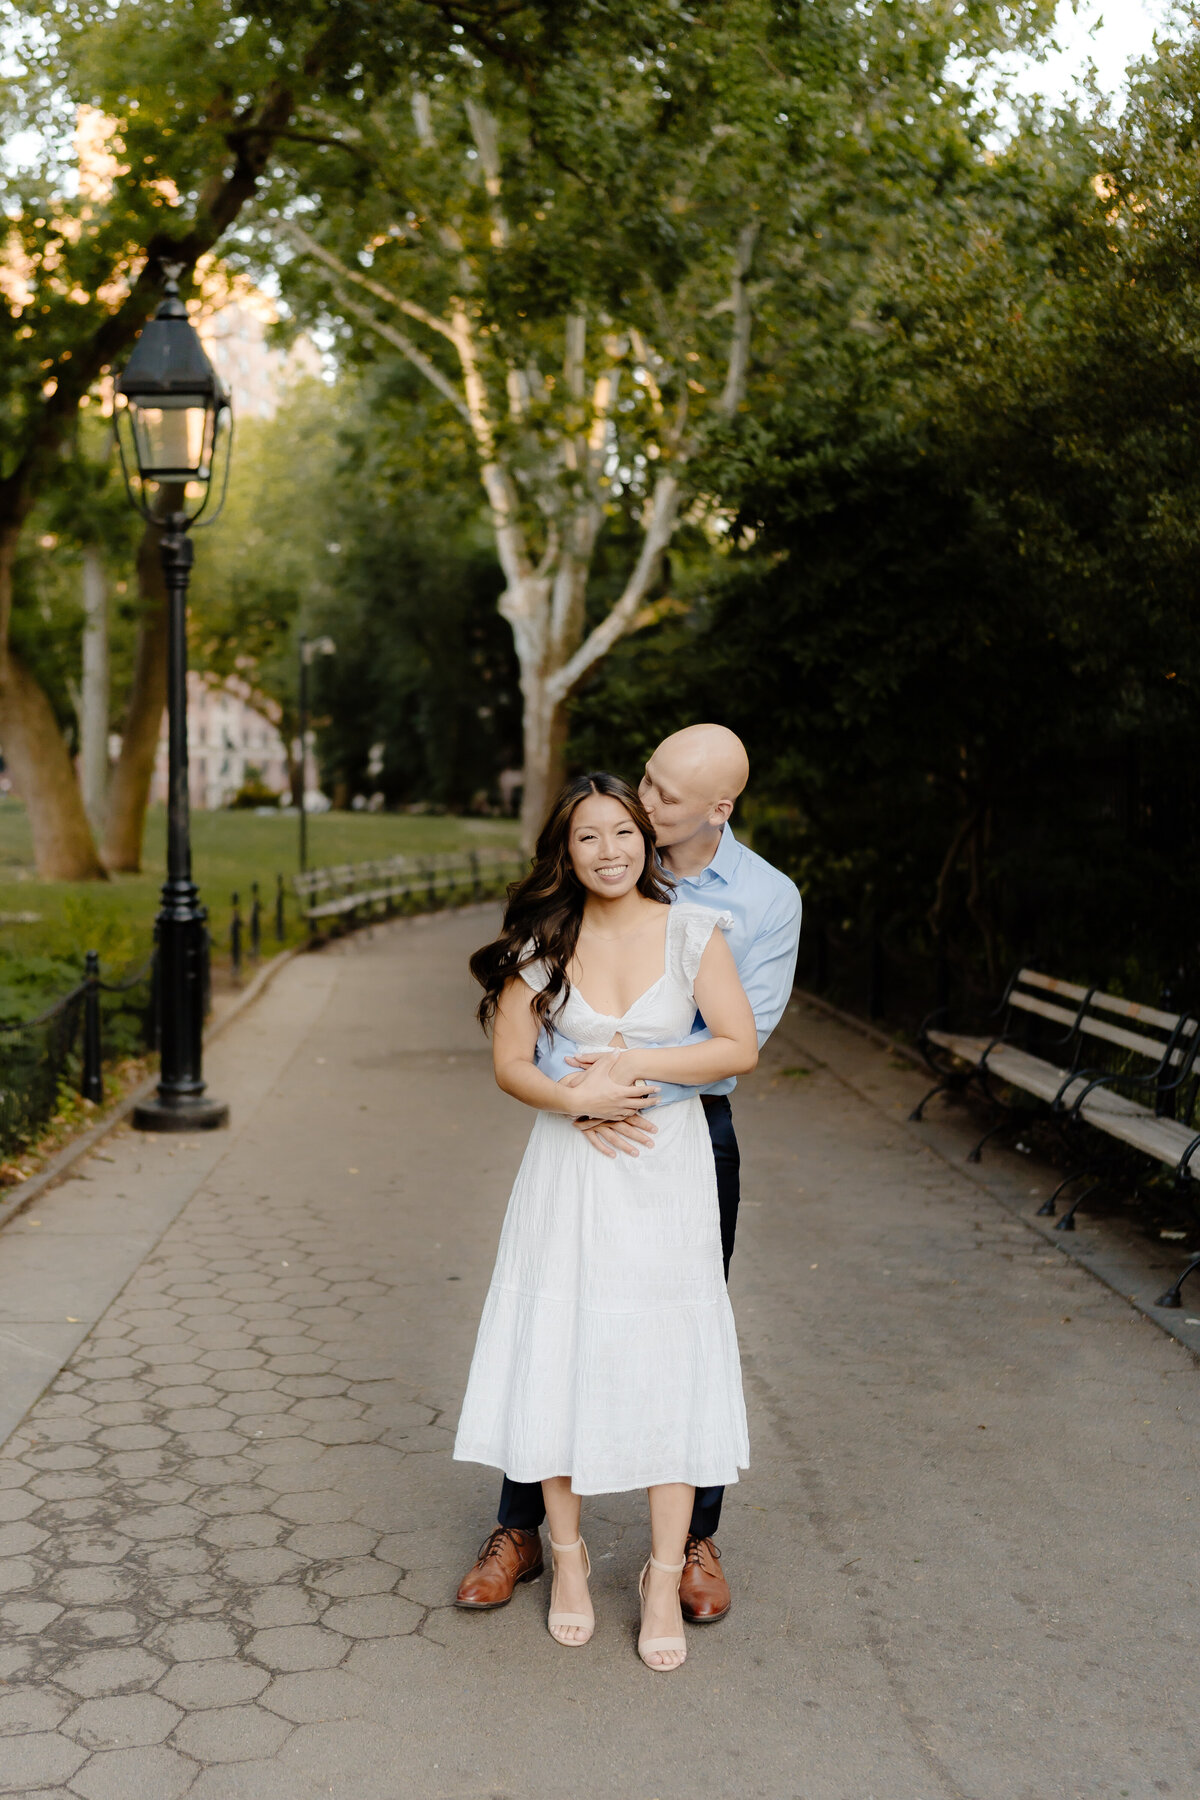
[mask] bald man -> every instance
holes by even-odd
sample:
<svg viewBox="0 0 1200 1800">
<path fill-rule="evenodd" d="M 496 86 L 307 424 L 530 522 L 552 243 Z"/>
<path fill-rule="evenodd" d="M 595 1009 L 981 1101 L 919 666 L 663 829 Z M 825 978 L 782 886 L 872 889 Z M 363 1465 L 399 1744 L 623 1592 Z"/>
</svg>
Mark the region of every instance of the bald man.
<svg viewBox="0 0 1200 1800">
<path fill-rule="evenodd" d="M 734 916 L 727 938 L 755 1015 L 760 1049 L 781 1018 L 793 986 L 801 917 L 801 895 L 787 877 L 737 841 L 727 821 L 750 773 L 745 748 L 733 732 L 718 724 L 698 724 L 672 734 L 659 745 L 646 764 L 638 792 L 654 827 L 659 859 L 675 880 L 674 895 Z M 467 1609 L 491 1609 L 509 1602 L 517 1582 L 534 1579 L 544 1568 L 540 1531 L 545 1512 L 541 1484 L 515 1483 L 505 1475 L 497 1523 L 459 1589 L 456 1604 Z M 685 1621 L 713 1623 L 729 1612 L 732 1598 L 714 1541 L 724 1492 L 717 1487 L 697 1490 L 679 1592 Z M 733 1077 L 700 1090 L 714 1152 L 726 1276 L 733 1248 L 740 1193 L 740 1161 L 729 1096 L 736 1083 Z M 651 1112 L 613 1123 L 578 1122 L 600 1155 L 653 1154 L 655 1128 Z M 552 1042 L 543 1034 L 536 1054 L 540 1069 L 561 1080 L 589 1059 L 558 1033 Z M 662 1084 L 657 1105 L 670 1104 L 698 1090 Z M 699 1016 L 689 1043 L 710 1036 Z"/>
</svg>

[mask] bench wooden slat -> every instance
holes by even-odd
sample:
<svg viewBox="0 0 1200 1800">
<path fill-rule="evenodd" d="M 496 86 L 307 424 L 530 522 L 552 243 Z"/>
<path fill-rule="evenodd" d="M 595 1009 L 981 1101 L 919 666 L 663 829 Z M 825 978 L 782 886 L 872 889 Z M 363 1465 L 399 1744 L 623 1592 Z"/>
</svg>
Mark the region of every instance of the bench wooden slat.
<svg viewBox="0 0 1200 1800">
<path fill-rule="evenodd" d="M 1078 1015 L 1078 1008 L 1069 1011 L 1040 1000 L 1032 996 L 1014 992 L 1010 997 L 1010 1005 L 1017 1008 L 1069 1026 L 1074 1024 Z"/>
<path fill-rule="evenodd" d="M 1115 1044 L 1138 1053 L 1153 1063 L 1161 1062 L 1166 1050 L 1166 1043 L 1160 1040 L 1152 1039 L 1098 1019 L 1087 1016 L 1080 1027 L 1083 1035 Z"/>
<path fill-rule="evenodd" d="M 1081 1003 L 1088 993 L 1086 988 L 1059 978 L 1047 976 L 1038 971 L 1022 968 L 1016 979 L 1018 983 L 1039 987 L 1054 993 L 1060 994 Z"/>
<path fill-rule="evenodd" d="M 1155 1008 L 1105 993 L 1095 993 L 1090 1002 L 1092 1006 L 1117 1013 L 1135 1021 L 1144 1021 L 1159 1028 L 1169 1034 L 1174 1032 L 1180 1023 L 1179 1015 L 1167 1013 Z M 1187 1035 L 1191 1035 L 1195 1029 L 1195 1021 L 1187 1020 L 1184 1028 Z"/>
</svg>

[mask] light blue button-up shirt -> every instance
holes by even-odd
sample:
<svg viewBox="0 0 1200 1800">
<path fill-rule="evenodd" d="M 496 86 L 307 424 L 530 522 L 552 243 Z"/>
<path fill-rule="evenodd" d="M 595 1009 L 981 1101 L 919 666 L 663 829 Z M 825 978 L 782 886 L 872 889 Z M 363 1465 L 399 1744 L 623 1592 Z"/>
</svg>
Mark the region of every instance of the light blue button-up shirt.
<svg viewBox="0 0 1200 1800">
<path fill-rule="evenodd" d="M 729 911 L 735 923 L 726 935 L 755 1018 L 760 1049 L 782 1017 L 793 987 L 802 911 L 801 897 L 793 881 L 739 842 L 727 823 L 711 863 L 697 874 L 675 877 L 674 895 L 715 911 Z M 555 1081 L 570 1072 L 565 1060 L 577 1047 L 558 1032 L 552 1041 L 543 1030 L 538 1039 L 536 1065 Z M 700 1089 L 663 1083 L 657 1104 L 667 1104 L 696 1093 L 727 1094 L 736 1086 L 736 1078 L 730 1077 Z M 688 1043 L 695 1044 L 711 1036 L 699 1015 Z"/>
</svg>

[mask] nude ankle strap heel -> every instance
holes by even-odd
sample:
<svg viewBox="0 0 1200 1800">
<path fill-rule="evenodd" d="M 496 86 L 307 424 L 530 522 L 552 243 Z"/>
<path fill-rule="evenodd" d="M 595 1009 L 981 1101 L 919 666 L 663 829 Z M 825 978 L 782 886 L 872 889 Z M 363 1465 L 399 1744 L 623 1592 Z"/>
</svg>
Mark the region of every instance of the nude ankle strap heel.
<svg viewBox="0 0 1200 1800">
<path fill-rule="evenodd" d="M 557 1563 L 555 1559 L 555 1573 L 552 1585 L 547 1625 L 549 1632 L 561 1646 L 571 1648 L 581 1647 L 589 1641 L 594 1629 L 594 1617 L 577 1613 L 560 1611 L 555 1608 L 554 1603 L 557 1587 Z M 555 1555 L 581 1549 L 583 1553 L 585 1577 L 590 1577 L 590 1559 L 585 1542 L 579 1537 L 573 1543 L 565 1545 L 557 1544 L 551 1539 L 550 1548 Z M 577 1627 L 586 1631 L 586 1636 L 573 1640 L 568 1640 L 559 1636 L 559 1628 Z"/>
<path fill-rule="evenodd" d="M 681 1667 L 686 1658 L 686 1641 L 682 1636 L 644 1639 L 639 1635 L 637 1647 L 639 1656 L 646 1666 L 656 1672 L 671 1672 L 675 1668 Z M 641 1603 L 642 1617 L 644 1622 L 646 1581 L 651 1567 L 680 1576 L 687 1561 L 670 1566 L 651 1555 L 644 1566 L 639 1581 L 639 1596 Z M 683 1651 L 679 1662 L 667 1667 L 647 1661 L 649 1653 Z"/>
</svg>

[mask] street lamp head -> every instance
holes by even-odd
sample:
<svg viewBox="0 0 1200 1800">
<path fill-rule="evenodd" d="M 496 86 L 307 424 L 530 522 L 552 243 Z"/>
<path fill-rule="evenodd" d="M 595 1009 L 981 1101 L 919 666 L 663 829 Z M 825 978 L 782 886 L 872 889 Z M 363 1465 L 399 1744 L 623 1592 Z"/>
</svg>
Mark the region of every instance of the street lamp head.
<svg viewBox="0 0 1200 1800">
<path fill-rule="evenodd" d="M 230 395 L 210 362 L 178 291 L 182 264 L 164 264 L 164 299 L 137 339 L 124 372 L 115 380 L 114 428 L 130 498 L 147 519 L 157 517 L 149 505 L 150 494 L 171 485 L 181 487 L 187 500 L 200 501 L 193 509 L 179 508 L 192 523 L 207 507 L 219 445 L 224 444 L 225 476 L 228 472 Z"/>
</svg>

